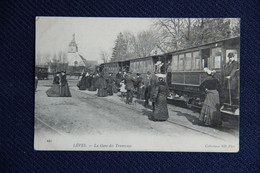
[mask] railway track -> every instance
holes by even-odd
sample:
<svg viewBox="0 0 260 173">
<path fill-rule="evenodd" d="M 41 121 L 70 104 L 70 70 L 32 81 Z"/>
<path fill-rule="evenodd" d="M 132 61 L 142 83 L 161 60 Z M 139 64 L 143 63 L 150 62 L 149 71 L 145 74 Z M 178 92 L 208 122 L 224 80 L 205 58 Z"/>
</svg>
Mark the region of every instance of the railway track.
<svg viewBox="0 0 260 173">
<path fill-rule="evenodd" d="M 35 117 L 35 122 L 38 121 L 38 123 L 39 123 L 45 127 L 46 128 L 55 133 L 60 135 L 65 136 L 65 134 L 59 131 L 48 124 L 36 116 Z"/>
</svg>

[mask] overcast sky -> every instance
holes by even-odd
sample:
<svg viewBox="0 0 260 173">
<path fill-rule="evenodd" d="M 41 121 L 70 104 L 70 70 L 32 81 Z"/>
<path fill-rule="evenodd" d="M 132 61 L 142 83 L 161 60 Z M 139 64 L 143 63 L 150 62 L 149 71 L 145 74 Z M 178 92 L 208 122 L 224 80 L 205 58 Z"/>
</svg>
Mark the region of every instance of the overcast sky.
<svg viewBox="0 0 260 173">
<path fill-rule="evenodd" d="M 83 55 L 87 60 L 96 60 L 99 62 L 101 62 L 100 54 L 101 50 L 106 50 L 110 55 L 114 46 L 114 42 L 116 39 L 119 32 L 129 31 L 135 34 L 141 31 L 149 29 L 152 23 L 152 19 L 146 18 L 91 18 L 83 17 L 79 18 L 63 17 L 38 17 L 36 20 L 36 52 L 44 53 L 48 53 L 52 54 L 57 53 L 61 50 L 68 52 L 68 45 L 72 39 L 72 34 L 75 33 L 75 39 L 78 46 L 79 53 Z"/>
</svg>

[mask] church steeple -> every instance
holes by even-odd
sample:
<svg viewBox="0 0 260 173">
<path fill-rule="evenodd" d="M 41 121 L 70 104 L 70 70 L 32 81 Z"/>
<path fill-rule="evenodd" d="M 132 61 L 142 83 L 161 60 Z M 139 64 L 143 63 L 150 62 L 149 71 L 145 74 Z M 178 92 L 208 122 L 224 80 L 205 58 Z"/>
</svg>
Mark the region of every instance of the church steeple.
<svg viewBox="0 0 260 173">
<path fill-rule="evenodd" d="M 74 53 L 78 52 L 78 47 L 75 40 L 75 32 L 72 36 L 72 40 L 69 45 L 68 53 Z"/>
</svg>

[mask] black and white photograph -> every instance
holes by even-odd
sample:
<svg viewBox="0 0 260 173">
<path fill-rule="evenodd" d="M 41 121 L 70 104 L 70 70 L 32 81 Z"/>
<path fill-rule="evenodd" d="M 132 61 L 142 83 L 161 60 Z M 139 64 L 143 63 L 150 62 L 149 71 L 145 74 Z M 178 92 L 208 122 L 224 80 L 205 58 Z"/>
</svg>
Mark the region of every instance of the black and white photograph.
<svg viewBox="0 0 260 173">
<path fill-rule="evenodd" d="M 65 17 L 39 17 L 35 17 L 35 89 L 34 142 L 34 150 L 71 151 L 155 151 L 178 152 L 229 152 L 233 153 L 239 151 L 239 142 L 240 62 L 240 18 L 153 18 Z"/>
</svg>

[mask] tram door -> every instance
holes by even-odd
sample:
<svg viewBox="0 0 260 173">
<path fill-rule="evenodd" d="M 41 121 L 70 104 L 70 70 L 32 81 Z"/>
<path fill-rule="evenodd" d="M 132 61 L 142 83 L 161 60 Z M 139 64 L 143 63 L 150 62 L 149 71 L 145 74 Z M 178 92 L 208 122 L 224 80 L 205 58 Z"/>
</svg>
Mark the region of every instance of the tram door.
<svg viewBox="0 0 260 173">
<path fill-rule="evenodd" d="M 209 67 L 210 57 L 210 49 L 209 48 L 207 49 L 203 49 L 201 50 L 202 62 L 202 69 L 206 68 L 204 67 L 211 68 Z"/>
</svg>

